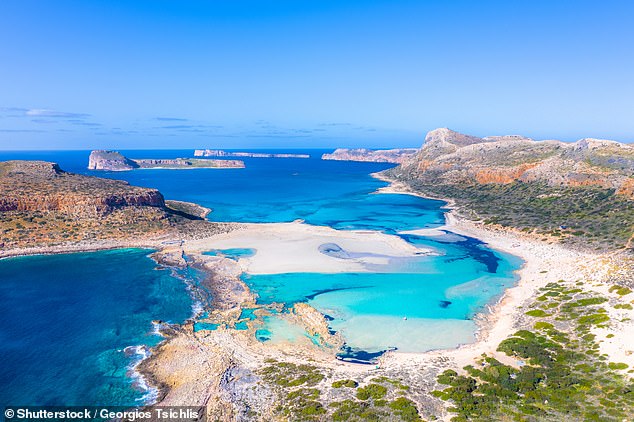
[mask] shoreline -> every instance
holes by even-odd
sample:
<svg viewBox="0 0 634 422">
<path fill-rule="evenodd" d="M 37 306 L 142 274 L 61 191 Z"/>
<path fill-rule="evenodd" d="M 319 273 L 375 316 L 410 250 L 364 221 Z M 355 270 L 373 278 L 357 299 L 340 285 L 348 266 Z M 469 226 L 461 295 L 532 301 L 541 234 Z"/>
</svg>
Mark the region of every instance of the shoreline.
<svg viewBox="0 0 634 422">
<path fill-rule="evenodd" d="M 194 332 L 192 317 L 177 326 L 161 324 L 159 330 L 164 337 L 135 368 L 148 386 L 157 390 L 154 402 L 142 406 L 199 404 L 207 406 L 208 415 L 232 417 L 243 411 L 235 397 L 226 395 L 234 381 L 226 378 L 236 369 L 255 373 L 264 366 L 267 358 L 299 363 L 312 359 L 312 364 L 343 377 L 368 379 L 379 374 L 402 377 L 421 389 L 417 401 L 419 405 L 445 416 L 444 406 L 427 393 L 434 388 L 436 375 L 448 368 L 461 368 L 485 353 L 506 364 L 517 365 L 515 360 L 497 351 L 498 344 L 521 326 L 524 313 L 522 308 L 546 283 L 583 278 L 602 255 L 577 251 L 507 228 L 485 226 L 460 216 L 459 210 L 451 200 L 427 197 L 381 175 L 371 175 L 390 184 L 373 193 L 407 194 L 445 202 L 445 224 L 439 227 L 417 230 L 418 234 L 432 237 L 443 234 L 444 230 L 483 241 L 488 247 L 519 257 L 525 263 L 515 273 L 518 281 L 470 319 L 476 323 L 475 341 L 457 347 L 419 352 L 388 351 L 379 358 L 377 367 L 336 360 L 331 354 L 310 345 L 258 343 L 252 336 L 252 327 L 247 331 L 224 328 L 213 331 Z M 102 241 L 0 251 L 0 259 L 19 256 L 98 251 L 125 248 L 146 248 L 156 250 L 150 257 L 160 265 L 182 268 L 182 263 L 204 270 L 209 283 L 221 283 L 217 288 L 236 287 L 235 275 L 248 270 L 267 275 L 274 262 L 276 273 L 306 267 L 308 260 L 302 252 L 330 239 L 351 249 L 360 243 L 380 253 L 391 252 L 408 256 L 413 251 L 393 236 L 371 231 L 346 231 L 294 222 L 290 223 L 228 223 L 235 227 L 232 231 L 198 239 L 189 239 L 166 236 L 159 239 L 143 239 Z M 221 257 L 206 257 L 200 261 L 196 260 L 204 250 L 249 246 L 255 240 L 275 251 L 274 255 L 259 257 L 255 267 L 251 260 L 232 261 Z M 249 300 L 242 296 L 227 309 L 204 309 L 212 313 L 233 319 Z M 299 247 L 285 262 L 277 255 L 281 242 L 295 242 Z M 331 269 L 333 273 L 359 267 L 346 262 Z M 183 253 L 196 254 L 193 262 L 184 262 Z M 270 412 L 270 403 L 261 402 L 263 413 Z M 316 260 L 314 266 L 323 270 L 324 261 Z M 257 390 L 270 399 L 270 392 Z M 311 259 L 322 258 L 315 254 Z"/>
<path fill-rule="evenodd" d="M 508 297 L 511 290 L 519 288 L 526 288 L 526 279 L 534 275 L 527 267 L 531 268 L 535 263 L 535 256 L 527 250 L 526 243 L 530 244 L 532 248 L 536 248 L 550 246 L 565 253 L 578 254 L 559 245 L 555 246 L 549 245 L 542 241 L 533 239 L 528 235 L 515 233 L 510 229 L 500 227 L 495 229 L 481 225 L 458 215 L 458 208 L 452 199 L 427 196 L 415 191 L 403 183 L 392 179 L 380 173 L 374 173 L 370 176 L 390 184 L 387 186 L 377 189 L 376 194 L 402 194 L 415 196 L 427 199 L 438 200 L 446 203 L 445 222 L 442 226 L 432 228 L 398 232 L 405 234 L 416 234 L 424 236 L 436 236 L 444 234 L 443 230 L 477 239 L 493 249 L 507 253 L 519 258 L 523 261 L 522 266 L 513 273 L 519 278 L 512 287 L 506 288 L 500 296 L 492 303 L 487 304 L 485 308 L 476 313 L 472 318 L 477 326 L 475 342 L 460 345 L 454 348 L 431 350 L 423 353 L 435 353 L 462 350 L 468 348 L 475 348 L 479 343 L 490 342 L 486 337 L 501 316 L 501 307 L 504 302 L 511 301 Z M 512 300 L 514 305 L 519 304 L 517 300 Z M 535 291 L 539 286 L 532 286 Z"/>
<path fill-rule="evenodd" d="M 516 362 L 505 354 L 497 351 L 497 347 L 501 342 L 518 329 L 523 316 L 521 309 L 537 292 L 540 288 L 551 282 L 582 278 L 593 261 L 600 259 L 604 255 L 574 250 L 557 243 L 550 243 L 510 228 L 484 226 L 484 224 L 473 221 L 459 215 L 459 209 L 453 200 L 445 198 L 430 197 L 414 191 L 401 182 L 395 181 L 378 172 L 371 176 L 390 184 L 377 190 L 376 194 L 387 193 L 412 195 L 428 199 L 440 200 L 446 203 L 445 224 L 439 227 L 410 231 L 412 233 L 429 236 L 444 234 L 443 230 L 478 239 L 493 249 L 507 253 L 522 259 L 523 266 L 514 272 L 519 277 L 514 286 L 507 288 L 497 300 L 475 314 L 472 318 L 477 327 L 474 342 L 460 345 L 454 348 L 432 350 L 420 353 L 408 353 L 388 352 L 381 357 L 380 362 L 385 365 L 407 365 L 407 360 L 419 361 L 421 364 L 440 357 L 454 361 L 454 367 L 459 368 L 473 363 L 477 357 L 484 353 L 495 357 L 498 361 L 515 366 Z"/>
</svg>

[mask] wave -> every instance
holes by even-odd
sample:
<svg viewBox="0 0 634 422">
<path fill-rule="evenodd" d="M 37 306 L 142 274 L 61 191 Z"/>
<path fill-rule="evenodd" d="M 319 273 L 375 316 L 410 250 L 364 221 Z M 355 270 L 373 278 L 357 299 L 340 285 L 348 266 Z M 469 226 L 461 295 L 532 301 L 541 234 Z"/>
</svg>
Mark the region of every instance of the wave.
<svg viewBox="0 0 634 422">
<path fill-rule="evenodd" d="M 136 357 L 128 367 L 128 371 L 127 375 L 132 379 L 132 387 L 144 393 L 143 395 L 135 400 L 144 406 L 155 404 L 158 399 L 159 392 L 158 388 L 153 387 L 148 384 L 145 378 L 138 370 L 138 366 L 146 359 L 151 356 L 151 349 L 145 345 L 138 345 L 134 346 L 128 346 L 123 351 L 127 356 Z M 156 323 L 154 328 L 159 329 L 160 324 Z"/>
</svg>

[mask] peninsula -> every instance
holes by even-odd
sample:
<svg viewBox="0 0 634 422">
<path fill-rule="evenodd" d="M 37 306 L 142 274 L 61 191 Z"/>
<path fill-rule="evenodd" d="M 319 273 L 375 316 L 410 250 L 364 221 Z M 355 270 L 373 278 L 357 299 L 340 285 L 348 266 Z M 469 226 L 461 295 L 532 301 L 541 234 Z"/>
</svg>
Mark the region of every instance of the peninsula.
<svg viewBox="0 0 634 422">
<path fill-rule="evenodd" d="M 332 153 L 322 154 L 322 160 L 354 161 L 365 162 L 380 162 L 401 164 L 416 154 L 418 150 L 414 148 L 380 150 L 362 149 L 352 149 L 338 148 Z"/>
<path fill-rule="evenodd" d="M 311 156 L 307 154 L 276 153 L 265 153 L 243 152 L 233 152 L 221 150 L 203 149 L 198 149 L 194 151 L 194 156 L 199 157 L 237 157 L 260 158 L 308 158 Z"/>
<path fill-rule="evenodd" d="M 137 245 L 156 245 L 163 241 L 187 237 L 197 232 L 201 235 L 209 235 L 227 230 L 230 225 L 213 223 L 203 220 L 209 210 L 194 204 L 178 201 L 166 201 L 159 190 L 133 186 L 124 181 L 81 175 L 65 172 L 56 163 L 40 161 L 18 161 L 0 162 L 0 230 L 2 237 L 0 244 L 0 257 L 7 256 L 58 251 L 88 250 Z"/>
<path fill-rule="evenodd" d="M 183 169 L 206 168 L 245 168 L 244 161 L 234 160 L 218 160 L 177 158 L 173 159 L 131 159 L 126 157 L 117 151 L 99 150 L 95 150 L 90 153 L 89 160 L 88 169 L 93 170 L 126 171 L 136 169 Z"/>
<path fill-rule="evenodd" d="M 381 176 L 404 183 L 411 189 L 431 197 L 449 198 L 462 208 L 469 210 L 467 216 L 490 225 L 501 225 L 536 234 L 565 243 L 590 246 L 598 250 L 631 247 L 634 221 L 634 146 L 613 141 L 585 138 L 573 143 L 550 140 L 537 141 L 517 135 L 480 138 L 441 128 L 428 132 L 423 147 L 416 155 L 399 166 L 384 172 Z"/>
<path fill-rule="evenodd" d="M 449 233 L 481 239 L 494 248 L 524 259 L 517 286 L 507 290 L 500 301 L 476 318 L 480 328 L 477 342 L 455 349 L 420 353 L 386 352 L 375 366 L 353 365 L 333 360 L 335 351 L 314 346 L 310 341 L 276 345 L 253 340 L 257 324 L 238 309 L 255 307 L 255 299 L 239 277 L 245 271 L 258 273 L 336 270 L 359 271 L 358 262 L 332 258 L 317 251 L 318 246 L 338 244 L 347 252 L 372 251 L 372 256 L 383 254 L 407 256 L 411 251 L 395 237 L 364 232 L 342 232 L 295 223 L 246 225 L 240 230 L 211 238 L 192 241 L 164 252 L 171 256 L 182 252 L 212 274 L 217 284 L 215 309 L 208 316 L 218 329 L 197 331 L 189 328 L 178 333 L 141 367 L 166 392 L 158 404 L 173 405 L 194 401 L 209 403 L 209 414 L 239 420 L 265 420 L 278 417 L 296 420 L 406 420 L 502 420 L 507 414 L 524 420 L 557 420 L 566 415 L 579 420 L 614 411 L 622 420 L 634 407 L 627 395 L 609 395 L 628 385 L 634 361 L 632 298 L 634 259 L 630 241 L 634 228 L 633 203 L 629 194 L 631 149 L 628 145 L 605 141 L 585 140 L 570 144 L 554 141 L 540 142 L 516 136 L 477 138 L 440 128 L 429 133 L 421 150 L 400 166 L 375 175 L 392 183 L 380 191 L 446 198 L 453 207 L 443 228 L 418 230 L 419 235 L 442 238 Z M 340 344 L 341 339 L 327 330 L 328 319 L 307 304 L 300 304 L 288 317 L 331 344 Z M 245 248 L 257 248 L 257 255 L 234 260 L 201 254 L 213 248 Z M 229 328 L 244 322 L 246 330 Z M 256 315 L 269 315 L 264 308 Z"/>
</svg>

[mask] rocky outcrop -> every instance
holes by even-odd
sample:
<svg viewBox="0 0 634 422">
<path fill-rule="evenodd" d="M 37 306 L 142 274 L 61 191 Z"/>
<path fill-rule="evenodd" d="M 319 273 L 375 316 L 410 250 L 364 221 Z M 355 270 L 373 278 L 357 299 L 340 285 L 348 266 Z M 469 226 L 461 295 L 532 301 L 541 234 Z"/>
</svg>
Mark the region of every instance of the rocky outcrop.
<svg viewBox="0 0 634 422">
<path fill-rule="evenodd" d="M 122 171 L 126 171 L 140 168 L 147 169 L 154 168 L 171 169 L 194 168 L 244 168 L 244 162 L 237 160 L 219 160 L 197 159 L 178 158 L 170 159 L 131 159 L 126 157 L 118 152 L 114 151 L 97 150 L 91 152 L 89 159 L 88 169 L 93 170 Z"/>
<path fill-rule="evenodd" d="M 264 153 L 242 152 L 231 152 L 222 150 L 202 149 L 198 149 L 194 151 L 194 156 L 199 157 L 237 157 L 260 158 L 308 158 L 311 156 L 307 154 L 272 153 Z"/>
<path fill-rule="evenodd" d="M 243 161 L 237 160 L 220 160 L 198 159 L 193 159 L 178 158 L 174 159 L 131 159 L 137 164 L 139 168 L 157 168 L 170 169 L 193 168 L 244 168 L 245 166 Z"/>
<path fill-rule="evenodd" d="M 329 154 L 323 154 L 321 158 L 324 160 L 351 161 L 368 162 L 378 162 L 395 163 L 399 164 L 404 162 L 414 156 L 418 150 L 409 148 L 405 149 L 374 150 L 366 149 L 348 149 L 340 148 Z"/>
<path fill-rule="evenodd" d="M 57 164 L 47 162 L 9 161 L 0 163 L 0 211 L 36 211 L 41 212 L 56 211 L 79 217 L 96 217 L 124 207 L 165 207 L 164 198 L 158 190 L 131 186 L 126 182 L 80 175 L 64 172 Z"/>
<path fill-rule="evenodd" d="M 566 143 L 558 141 L 537 141 L 517 135 L 479 138 L 463 134 L 444 128 L 429 132 L 421 149 L 415 156 L 403 162 L 401 166 L 393 170 L 392 174 L 405 178 L 422 180 L 427 183 L 456 184 L 508 184 L 516 181 L 527 182 L 539 182 L 554 186 L 591 186 L 614 190 L 619 194 L 632 197 L 632 187 L 634 183 L 634 147 L 613 141 L 592 139 L 583 139 L 574 143 Z"/>
<path fill-rule="evenodd" d="M 139 165 L 116 151 L 100 150 L 95 150 L 90 153 L 89 160 L 88 169 L 91 170 L 127 171 L 139 167 Z"/>
</svg>

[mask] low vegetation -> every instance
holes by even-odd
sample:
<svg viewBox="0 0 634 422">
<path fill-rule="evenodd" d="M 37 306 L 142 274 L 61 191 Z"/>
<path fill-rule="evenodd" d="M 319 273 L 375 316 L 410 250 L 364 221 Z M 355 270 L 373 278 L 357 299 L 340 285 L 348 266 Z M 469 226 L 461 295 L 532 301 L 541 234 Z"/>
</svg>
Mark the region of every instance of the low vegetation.
<svg viewBox="0 0 634 422">
<path fill-rule="evenodd" d="M 487 224 L 496 224 L 554 238 L 564 243 L 593 248 L 597 250 L 615 250 L 627 246 L 634 233 L 634 200 L 623 195 L 616 195 L 614 190 L 589 187 L 554 187 L 541 183 L 514 182 L 507 184 L 437 184 L 425 183 L 416 179 L 406 180 L 407 183 L 418 191 L 437 197 L 452 198 L 460 207 L 469 211 L 467 217 L 484 221 Z"/>
<path fill-rule="evenodd" d="M 412 422 L 421 420 L 415 403 L 402 395 L 410 389 L 400 381 L 384 377 L 378 377 L 361 387 L 357 381 L 349 379 L 335 380 L 327 384 L 323 371 L 311 365 L 268 360 L 268 365 L 259 372 L 263 380 L 277 388 L 280 399 L 275 411 L 285 420 L 296 421 L 397 421 Z M 326 400 L 324 391 L 330 387 L 337 390 L 336 399 Z"/>
<path fill-rule="evenodd" d="M 601 306 L 608 302 L 607 298 L 585 292 L 578 288 L 570 288 L 558 283 L 552 283 L 543 288 L 534 305 L 536 311 L 546 307 L 555 313 L 548 321 L 542 320 L 545 316 L 536 312 L 530 313 L 536 319 L 532 330 L 520 330 L 499 344 L 498 350 L 514 358 L 516 365 L 503 364 L 491 356 L 483 356 L 475 366 L 466 366 L 464 375 L 450 369 L 438 376 L 438 382 L 446 387 L 433 393 L 436 397 L 452 402 L 451 412 L 455 414 L 453 421 L 519 420 L 523 421 L 561 420 L 615 421 L 627 420 L 634 412 L 634 381 L 622 372 L 629 368 L 626 363 L 607 362 L 607 357 L 600 354 L 598 340 L 591 330 L 605 327 L 610 320 L 605 309 Z"/>
</svg>

